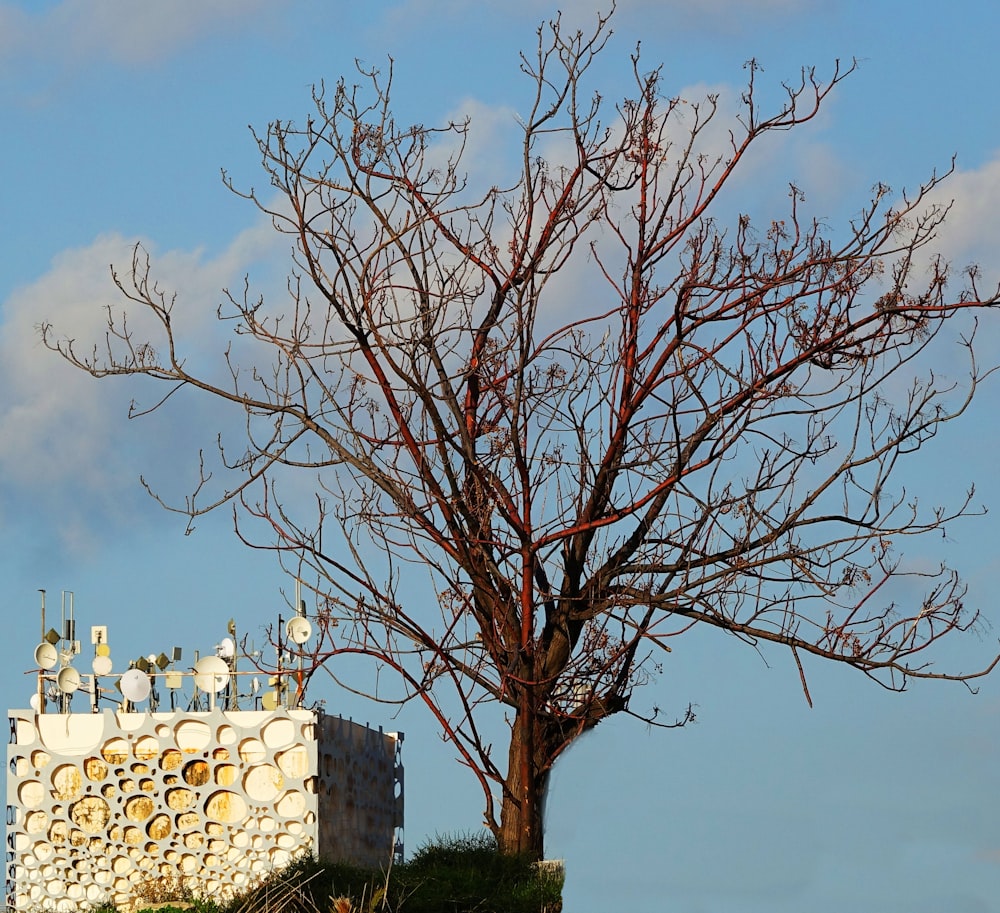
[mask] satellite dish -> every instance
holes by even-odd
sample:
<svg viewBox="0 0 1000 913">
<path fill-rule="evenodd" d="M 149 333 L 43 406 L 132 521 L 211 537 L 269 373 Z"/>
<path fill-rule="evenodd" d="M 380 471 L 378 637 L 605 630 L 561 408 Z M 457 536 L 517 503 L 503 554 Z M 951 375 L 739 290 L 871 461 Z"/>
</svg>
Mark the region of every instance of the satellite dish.
<svg viewBox="0 0 1000 913">
<path fill-rule="evenodd" d="M 298 616 L 289 619 L 286 625 L 286 631 L 287 635 L 292 642 L 298 645 L 304 644 L 312 635 L 312 627 L 308 619 Z"/>
<path fill-rule="evenodd" d="M 39 668 L 46 670 L 54 668 L 58 661 L 58 653 L 55 647 L 47 641 L 42 641 L 36 648 L 34 652 L 34 659 Z"/>
<path fill-rule="evenodd" d="M 120 689 L 123 695 L 128 701 L 137 702 L 144 700 L 149 696 L 151 688 L 150 680 L 147 674 L 138 668 L 133 668 L 123 673 L 120 679 Z"/>
<path fill-rule="evenodd" d="M 57 686 L 60 691 L 65 694 L 72 694 L 80 687 L 81 679 L 78 670 L 71 666 L 66 666 L 58 673 L 56 681 Z"/>
<path fill-rule="evenodd" d="M 97 654 L 92 661 L 92 669 L 95 675 L 107 675 L 111 673 L 112 669 L 112 662 L 109 656 Z"/>
<path fill-rule="evenodd" d="M 268 691 L 263 695 L 262 702 L 263 709 L 268 710 L 273 710 L 277 708 L 278 704 L 278 695 L 276 691 Z"/>
<path fill-rule="evenodd" d="M 229 679 L 229 667 L 225 660 L 218 656 L 210 656 L 200 659 L 194 666 L 194 678 L 196 686 L 204 692 L 218 692 L 225 688 Z"/>
<path fill-rule="evenodd" d="M 226 637 L 215 647 L 217 656 L 227 661 L 233 659 L 235 655 L 236 647 L 234 639 L 230 637 Z"/>
<path fill-rule="evenodd" d="M 109 657 L 111 652 L 109 644 L 103 642 L 96 645 L 96 654 L 100 656 Z"/>
<path fill-rule="evenodd" d="M 29 703 L 31 709 L 37 713 L 41 712 L 43 699 L 38 693 L 35 693 L 30 696 Z"/>
</svg>

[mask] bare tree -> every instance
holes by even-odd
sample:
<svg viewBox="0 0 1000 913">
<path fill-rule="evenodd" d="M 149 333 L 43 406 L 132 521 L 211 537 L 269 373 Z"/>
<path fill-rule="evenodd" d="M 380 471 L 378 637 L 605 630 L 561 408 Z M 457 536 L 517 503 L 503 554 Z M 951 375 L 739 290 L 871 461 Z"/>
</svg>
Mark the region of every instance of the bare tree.
<svg viewBox="0 0 1000 913">
<path fill-rule="evenodd" d="M 611 109 L 583 85 L 610 32 L 605 17 L 591 34 L 570 33 L 556 21 L 539 30 L 537 50 L 521 58 L 534 98 L 519 125 L 520 165 L 508 186 L 471 187 L 461 159 L 471 125 L 400 126 L 390 110 L 391 70 L 316 91 L 306 123 L 275 122 L 257 140 L 275 196 L 242 193 L 295 241 L 287 299 L 228 293 L 218 313 L 236 332 L 225 354 L 225 380 L 188 371 L 184 328 L 172 320 L 173 298 L 156 286 L 145 251 L 137 248 L 130 274 L 114 274 L 125 301 L 109 310 L 106 344 L 84 353 L 45 324 L 44 340 L 73 364 L 97 377 L 141 375 L 164 383 L 165 397 L 133 414 L 154 412 L 179 389 L 193 388 L 245 414 L 246 436 L 235 459 L 219 444 L 227 485 L 217 489 L 204 457 L 198 490 L 178 509 L 193 517 L 229 504 L 244 542 L 272 550 L 316 587 L 320 638 L 307 672 L 357 653 L 398 675 L 401 700 L 421 699 L 484 789 L 486 822 L 504 850 L 543 855 L 542 801 L 550 769 L 574 739 L 615 713 L 629 713 L 667 727 L 691 720 L 690 706 L 666 717 L 635 708 L 634 690 L 655 673 L 674 639 L 697 625 L 715 627 L 755 647 L 772 642 L 789 650 L 809 700 L 803 656 L 847 664 L 893 691 L 920 677 L 969 681 L 990 671 L 936 671 L 928 650 L 941 638 L 977 625 L 956 572 L 903 564 L 898 544 L 975 511 L 971 495 L 951 509 L 927 508 L 899 484 L 900 463 L 964 411 L 985 374 L 973 357 L 976 314 L 999 300 L 981 295 L 973 269 L 952 282 L 947 264 L 927 253 L 947 210 L 927 203 L 938 175 L 909 197 L 880 186 L 852 222 L 835 230 L 804 216 L 802 195 L 792 186 L 786 218 L 759 227 L 746 215 L 720 225 L 721 193 L 759 139 L 807 123 L 854 66 L 836 67 L 826 81 L 807 68 L 768 115 L 760 110 L 753 62 L 737 119 L 720 135 L 715 96 L 696 104 L 662 96 L 660 71 L 645 72 L 633 55 L 634 95 Z M 963 384 L 942 384 L 928 368 L 928 348 L 947 324 L 969 365 Z M 483 728 L 491 713 L 509 725 L 509 744 L 495 749 Z M 155 318 L 153 335 L 136 335 L 125 316 L 140 311 Z M 428 607 L 413 582 L 423 572 L 433 581 L 438 605 Z M 287 494 L 290 480 L 310 480 L 311 500 Z M 915 577 L 923 594 L 896 584 Z"/>
</svg>

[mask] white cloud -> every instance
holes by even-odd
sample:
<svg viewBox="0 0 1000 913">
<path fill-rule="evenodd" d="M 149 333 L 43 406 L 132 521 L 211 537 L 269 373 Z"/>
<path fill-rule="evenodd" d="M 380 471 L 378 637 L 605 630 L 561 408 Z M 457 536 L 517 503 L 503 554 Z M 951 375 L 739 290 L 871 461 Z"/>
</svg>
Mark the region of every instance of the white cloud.
<svg viewBox="0 0 1000 913">
<path fill-rule="evenodd" d="M 55 258 L 47 275 L 13 292 L 2 305 L 4 321 L 0 328 L 0 384 L 5 392 L 0 404 L 0 515 L 19 514 L 31 507 L 37 520 L 59 526 L 64 546 L 104 528 L 126 524 L 148 500 L 137 483 L 139 474 L 151 473 L 182 488 L 196 464 L 198 446 L 211 447 L 216 428 L 212 405 L 192 396 L 183 406 L 150 419 L 126 422 L 129 400 L 145 393 L 152 398 L 165 392 L 132 381 L 93 380 L 43 347 L 37 328 L 42 321 L 52 323 L 57 337 L 75 339 L 81 356 L 104 343 L 106 307 L 120 308 L 123 300 L 111 281 L 109 263 L 128 276 L 135 239 L 108 233 L 86 247 L 64 251 Z M 197 361 L 211 352 L 221 362 L 220 328 L 215 318 L 223 287 L 240 287 L 243 275 L 280 239 L 263 219 L 258 225 L 240 235 L 216 257 L 205 257 L 201 251 L 152 251 L 153 273 L 166 291 L 177 289 L 177 322 L 184 326 L 185 354 Z M 128 313 L 138 336 L 143 336 L 143 316 L 134 309 Z"/>
<path fill-rule="evenodd" d="M 990 294 L 1000 282 L 1000 266 L 997 262 L 996 252 L 1000 244 L 1000 151 L 992 160 L 974 170 L 959 170 L 944 181 L 934 192 L 932 202 L 953 204 L 934 248 L 945 256 L 957 271 L 973 263 L 979 264 L 982 274 L 981 293 Z"/>
<path fill-rule="evenodd" d="M 161 60 L 177 50 L 212 33 L 237 29 L 261 12 L 272 10 L 282 0 L 173 0 L 169 3 L 137 3 L 130 0 L 64 0 L 42 12 L 29 14 L 13 4 L 0 5 L 0 50 L 8 54 L 31 55 L 53 61 L 66 59 L 84 60 L 109 58 L 120 63 L 135 65 Z"/>
</svg>

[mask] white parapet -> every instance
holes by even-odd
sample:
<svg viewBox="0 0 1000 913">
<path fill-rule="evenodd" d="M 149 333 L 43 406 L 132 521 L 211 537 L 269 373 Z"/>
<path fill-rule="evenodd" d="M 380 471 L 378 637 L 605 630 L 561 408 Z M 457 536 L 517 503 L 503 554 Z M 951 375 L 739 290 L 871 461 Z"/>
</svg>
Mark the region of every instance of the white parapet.
<svg viewBox="0 0 1000 913">
<path fill-rule="evenodd" d="M 41 714 L 28 710 L 11 710 L 7 784 L 7 908 L 73 910 L 108 900 L 127 910 L 142 883 L 157 879 L 183 883 L 200 895 L 231 896 L 305 852 L 364 865 L 386 863 L 394 852 L 396 830 L 402 826 L 402 772 L 399 736 L 307 710 L 231 711 L 216 709 L 209 712 Z"/>
</svg>

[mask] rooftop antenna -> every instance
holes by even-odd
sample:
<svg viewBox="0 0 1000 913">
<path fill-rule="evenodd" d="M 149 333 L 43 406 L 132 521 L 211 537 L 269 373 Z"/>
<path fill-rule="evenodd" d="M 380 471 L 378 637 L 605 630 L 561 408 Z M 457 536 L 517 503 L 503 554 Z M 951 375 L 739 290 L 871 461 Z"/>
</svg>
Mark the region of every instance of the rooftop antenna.
<svg viewBox="0 0 1000 913">
<path fill-rule="evenodd" d="M 238 644 L 236 623 L 234 618 L 230 618 L 227 625 L 228 636 L 224 638 L 215 647 L 216 655 L 224 660 L 231 675 L 226 688 L 224 696 L 225 710 L 238 710 L 238 695 L 237 676 Z"/>
<path fill-rule="evenodd" d="M 147 661 L 145 670 L 136 663 L 122 675 L 119 683 L 121 692 L 127 703 L 132 705 L 133 713 L 135 709 L 134 704 L 149 698 L 151 690 L 151 682 L 147 671 L 149 667 Z"/>
<path fill-rule="evenodd" d="M 177 690 L 182 686 L 182 673 L 173 668 L 173 664 L 180 661 L 182 657 L 182 648 L 175 646 L 172 649 L 168 662 L 168 669 L 165 673 L 164 677 L 166 686 L 170 693 L 170 706 L 172 711 L 176 709 L 176 696 Z M 159 667 L 159 659 L 157 664 Z"/>
<path fill-rule="evenodd" d="M 198 689 L 209 694 L 209 710 L 215 710 L 216 704 L 216 693 L 225 689 L 230 682 L 230 669 L 227 661 L 218 655 L 204 657 L 196 662 L 194 668 L 194 680 Z"/>
<path fill-rule="evenodd" d="M 302 645 L 308 639 L 308 635 L 304 637 L 306 627 L 310 626 L 305 616 L 305 604 L 301 597 L 301 579 L 296 576 L 295 585 L 295 606 L 298 632 L 294 635 L 289 631 L 289 637 L 298 649 L 298 661 L 297 684 L 294 707 L 298 708 L 302 705 L 303 693 L 303 654 Z"/>
<path fill-rule="evenodd" d="M 71 665 L 73 658 L 79 651 L 79 645 L 75 638 L 74 591 L 64 591 L 62 593 L 62 631 L 60 648 L 58 656 L 60 670 L 56 677 L 56 683 L 60 696 L 60 711 L 68 714 L 72 695 L 80 688 L 81 680 L 79 672 Z"/>
<path fill-rule="evenodd" d="M 305 603 L 300 597 L 300 580 L 296 578 L 296 615 L 289 619 L 285 628 L 289 641 L 295 645 L 298 656 L 297 685 L 294 703 L 295 708 L 301 707 L 304 695 L 304 689 L 303 685 L 304 675 L 303 667 L 304 657 L 303 646 L 312 635 L 312 627 L 305 615 Z"/>
<path fill-rule="evenodd" d="M 296 615 L 287 622 L 286 631 L 289 641 L 296 645 L 298 657 L 297 685 L 294 703 L 295 708 L 301 707 L 304 695 L 303 681 L 304 673 L 303 667 L 304 659 L 304 651 L 302 647 L 312 635 L 312 627 L 306 615 L 305 602 L 301 598 L 301 579 L 296 577 L 295 604 Z"/>
<path fill-rule="evenodd" d="M 69 653 L 70 659 L 79 651 L 75 635 L 74 591 L 64 591 L 62 593 L 62 638 L 69 645 L 63 649 Z"/>
<path fill-rule="evenodd" d="M 91 662 L 93 690 L 92 695 L 92 712 L 98 712 L 99 708 L 101 693 L 98 677 L 110 675 L 113 667 L 111 658 L 106 625 L 91 625 L 91 643 L 94 649 L 94 655 Z"/>
<path fill-rule="evenodd" d="M 44 666 L 39 656 L 39 651 L 43 650 L 43 645 L 48 644 L 45 638 L 46 632 L 46 591 L 43 587 L 39 589 L 41 603 L 40 607 L 41 621 L 41 637 L 38 648 L 35 651 L 36 663 L 39 667 L 37 679 L 37 689 L 36 693 L 38 706 L 36 709 L 38 713 L 45 713 L 45 705 Z"/>
<path fill-rule="evenodd" d="M 275 688 L 273 702 L 273 706 L 268 706 L 269 702 L 266 695 L 263 702 L 266 709 L 274 709 L 285 706 L 284 698 L 283 679 L 283 645 L 282 641 L 283 627 L 283 618 L 279 612 L 277 630 L 276 675 L 274 676 Z"/>
</svg>

